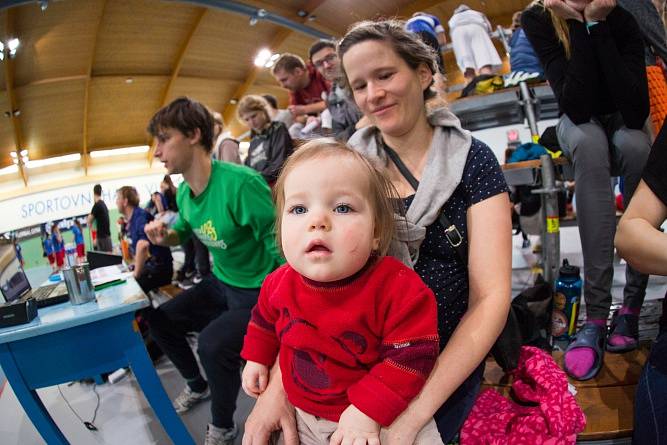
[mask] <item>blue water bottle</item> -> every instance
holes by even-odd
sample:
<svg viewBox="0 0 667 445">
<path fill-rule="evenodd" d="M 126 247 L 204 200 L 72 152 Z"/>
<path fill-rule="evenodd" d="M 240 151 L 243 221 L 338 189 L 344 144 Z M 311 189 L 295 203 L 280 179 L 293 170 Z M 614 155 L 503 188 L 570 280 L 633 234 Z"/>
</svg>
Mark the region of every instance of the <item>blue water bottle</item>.
<svg viewBox="0 0 667 445">
<path fill-rule="evenodd" d="M 580 276 L 580 268 L 569 264 L 568 260 L 564 259 L 555 284 L 555 289 L 551 328 L 551 333 L 554 339 L 559 340 L 565 340 L 569 341 L 576 332 L 578 314 L 581 299 L 582 283 Z"/>
</svg>

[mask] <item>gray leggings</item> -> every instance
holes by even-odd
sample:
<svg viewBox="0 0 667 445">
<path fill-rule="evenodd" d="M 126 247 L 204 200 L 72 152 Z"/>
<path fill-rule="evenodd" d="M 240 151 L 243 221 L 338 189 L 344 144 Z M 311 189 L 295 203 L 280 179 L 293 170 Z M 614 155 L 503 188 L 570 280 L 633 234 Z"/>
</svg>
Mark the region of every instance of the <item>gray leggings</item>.
<svg viewBox="0 0 667 445">
<path fill-rule="evenodd" d="M 576 125 L 564 114 L 557 125 L 557 134 L 560 145 L 573 162 L 576 185 L 577 216 L 584 262 L 584 296 L 589 320 L 607 318 L 611 303 L 611 288 L 613 277 L 613 243 L 616 227 L 614 199 L 610 176 L 620 176 L 624 177 L 624 206 L 628 204 L 639 182 L 650 148 L 650 140 L 647 134 L 640 130 L 631 130 L 624 126 L 620 113 L 595 118 L 588 123 Z M 639 309 L 643 303 L 648 277 L 626 266 L 626 285 L 624 291 L 624 305 Z"/>
</svg>

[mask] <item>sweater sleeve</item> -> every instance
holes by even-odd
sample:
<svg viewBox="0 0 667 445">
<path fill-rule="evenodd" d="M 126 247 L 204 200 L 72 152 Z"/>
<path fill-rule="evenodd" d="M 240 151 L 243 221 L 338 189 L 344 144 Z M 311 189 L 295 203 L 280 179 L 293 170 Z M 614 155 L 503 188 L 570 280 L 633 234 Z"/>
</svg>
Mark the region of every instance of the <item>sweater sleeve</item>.
<svg viewBox="0 0 667 445">
<path fill-rule="evenodd" d="M 403 286 L 399 287 L 400 291 L 391 296 L 392 300 L 385 314 L 384 330 L 379 363 L 372 367 L 364 377 L 349 388 L 347 392 L 350 403 L 382 425 L 389 426 L 407 407 L 410 402 L 421 390 L 436 361 L 438 354 L 437 313 L 435 298 L 432 292 L 413 271 L 401 270 L 397 277 L 397 281 L 410 279 L 412 285 L 407 288 Z"/>
<path fill-rule="evenodd" d="M 649 109 L 648 86 L 644 58 L 644 45 L 640 29 L 632 16 L 618 6 L 608 15 L 607 20 L 596 25 L 591 28 L 591 36 L 603 75 L 613 99 L 621 114 L 625 125 L 631 129 L 641 129 L 648 117 Z M 623 33 L 622 45 L 617 45 L 612 33 Z"/>
<path fill-rule="evenodd" d="M 244 340 L 241 356 L 243 359 L 256 362 L 271 368 L 278 354 L 280 345 L 275 330 L 275 324 L 278 318 L 278 312 L 270 303 L 269 297 L 271 293 L 272 286 L 271 281 L 273 274 L 270 274 L 265 280 L 261 288 L 257 303 L 252 310 L 250 320 Z"/>
<path fill-rule="evenodd" d="M 593 91 L 590 86 L 595 80 L 590 69 L 591 62 L 595 57 L 593 50 L 585 25 L 575 20 L 568 21 L 571 47 L 571 55 L 568 61 L 564 49 L 555 32 L 548 12 L 538 5 L 523 12 L 521 19 L 522 26 L 544 69 L 546 77 L 558 101 L 561 112 L 565 113 L 573 122 L 578 125 L 589 121 L 593 114 Z"/>
</svg>

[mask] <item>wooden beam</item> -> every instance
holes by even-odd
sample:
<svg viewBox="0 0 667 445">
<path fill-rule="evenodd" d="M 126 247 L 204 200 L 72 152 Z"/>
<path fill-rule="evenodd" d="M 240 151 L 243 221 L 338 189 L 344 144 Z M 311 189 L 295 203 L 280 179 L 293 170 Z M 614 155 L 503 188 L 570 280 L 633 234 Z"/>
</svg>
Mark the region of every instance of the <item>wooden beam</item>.
<svg viewBox="0 0 667 445">
<path fill-rule="evenodd" d="M 193 38 L 209 10 L 208 8 L 202 8 L 181 47 L 174 64 L 170 78 L 164 91 L 162 96 L 160 108 L 165 106 L 172 92 L 175 82 L 179 75 L 186 54 L 191 45 Z M 149 150 L 147 156 L 149 167 L 152 166 L 156 146 L 154 142 L 152 142 Z"/>
<path fill-rule="evenodd" d="M 5 85 L 8 102 L 10 108 L 9 110 L 13 133 L 15 148 L 18 160 L 18 169 L 25 186 L 29 185 L 25 166 L 20 151 L 25 148 L 23 141 L 23 137 L 21 125 L 19 117 L 13 111 L 19 110 L 14 89 L 14 62 L 9 56 L 7 50 L 5 53 L 5 60 L 3 61 L 5 78 Z M 3 37 L 5 42 L 7 42 L 14 37 L 14 21 L 13 17 L 15 9 L 7 9 L 5 12 L 5 33 Z"/>
<path fill-rule="evenodd" d="M 230 99 L 240 100 L 252 86 L 259 73 L 262 68 L 257 67 L 253 66 L 247 73 L 245 77 L 245 81 L 237 88 Z M 290 28 L 281 28 L 274 36 L 268 48 L 274 53 L 293 32 Z M 311 15 L 318 8 L 328 0 L 310 0 L 304 5 L 303 9 Z M 228 101 L 223 111 L 223 119 L 226 123 L 233 117 L 236 110 L 236 103 L 233 104 Z M 306 16 L 300 20 L 302 23 L 308 20 Z"/>
<path fill-rule="evenodd" d="M 445 2 L 447 0 L 417 0 L 405 6 L 399 10 L 398 14 L 397 14 L 399 18 L 404 18 L 410 16 L 414 13 L 418 11 L 423 11 L 431 8 Z"/>
<path fill-rule="evenodd" d="M 108 0 L 104 0 L 97 22 L 94 40 L 89 58 L 85 81 L 84 98 L 83 123 L 83 130 L 82 157 L 82 161 L 84 169 L 84 175 L 87 176 L 89 163 L 88 140 L 88 127 L 89 105 L 89 94 L 96 49 L 99 38 L 101 26 L 106 10 Z"/>
</svg>

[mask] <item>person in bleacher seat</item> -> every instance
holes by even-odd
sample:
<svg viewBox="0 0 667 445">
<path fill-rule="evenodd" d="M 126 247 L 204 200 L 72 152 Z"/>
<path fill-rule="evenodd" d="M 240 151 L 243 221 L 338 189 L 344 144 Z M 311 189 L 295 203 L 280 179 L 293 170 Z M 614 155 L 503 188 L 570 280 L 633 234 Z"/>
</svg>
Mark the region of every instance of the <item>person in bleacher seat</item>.
<svg viewBox="0 0 667 445">
<path fill-rule="evenodd" d="M 639 271 L 648 274 L 667 275 L 667 236 L 660 228 L 667 218 L 667 139 L 667 125 L 663 125 L 662 129 L 655 140 L 640 182 L 627 208 L 620 221 L 615 238 L 615 243 L 620 255 Z M 651 347 L 650 354 L 638 382 L 635 398 L 633 444 L 663 444 L 667 438 L 667 373 L 667 295 L 663 302 L 658 335 Z"/>
<path fill-rule="evenodd" d="M 289 91 L 289 109 L 296 122 L 288 129 L 292 138 L 301 138 L 309 136 L 315 126 L 315 120 L 326 107 L 325 99 L 331 88 L 330 84 L 315 68 L 312 64 L 306 64 L 301 57 L 288 53 L 284 53 L 277 60 L 275 64 L 271 69 L 272 74 L 281 87 Z"/>
<path fill-rule="evenodd" d="M 285 125 L 281 122 L 271 121 L 267 110 L 268 106 L 263 97 L 256 95 L 246 95 L 240 101 L 237 108 L 237 118 L 251 130 L 251 139 L 247 156 L 245 160 L 245 165 L 259 172 L 270 186 L 274 185 L 282 166 L 287 158 L 293 151 L 293 142 Z"/>
<path fill-rule="evenodd" d="M 536 0 L 522 13 L 522 26 L 544 68 L 546 77 L 556 96 L 561 114 L 557 127 L 558 140 L 564 152 L 573 162 L 576 187 L 577 216 L 584 263 L 584 297 L 586 305 L 586 321 L 566 350 L 564 360 L 565 371 L 575 379 L 586 380 L 594 377 L 602 367 L 605 349 L 611 352 L 624 352 L 637 348 L 639 313 L 644 299 L 648 277 L 627 265 L 623 307 L 615 314 L 608 332 L 607 321 L 612 300 L 611 291 L 613 277 L 614 235 L 616 228 L 614 197 L 610 181 L 611 176 L 622 176 L 624 180 L 624 203 L 626 207 L 636 188 L 650 150 L 650 140 L 645 128 L 649 112 L 648 86 L 644 60 L 644 44 L 640 28 L 631 14 L 616 4 L 616 0 Z"/>
<path fill-rule="evenodd" d="M 490 148 L 461 128 L 459 120 L 445 107 L 427 111 L 426 101 L 435 96 L 432 76 L 437 70 L 434 51 L 412 33 L 407 32 L 400 21 L 360 22 L 352 27 L 339 43 L 338 51 L 346 81 L 359 108 L 372 124 L 356 132 L 348 142 L 351 147 L 370 158 L 375 165 L 386 170 L 407 211 L 396 226 L 403 232 L 397 236 L 389 253 L 411 266 L 434 293 L 438 310 L 439 356 L 424 388 L 389 427 L 383 445 L 411 445 L 422 428 L 434 418 L 444 444 L 455 437 L 473 405 L 481 383 L 485 358 L 506 322 L 510 303 L 511 251 L 511 224 L 507 186 L 498 162 Z M 287 445 L 296 443 L 292 408 L 285 397 L 280 380 L 272 377 L 267 389 L 259 398 L 246 423 L 246 443 L 263 444 L 271 431 L 282 428 Z"/>
<path fill-rule="evenodd" d="M 319 40 L 312 45 L 309 50 L 310 61 L 324 78 L 331 83 L 331 89 L 326 98 L 327 110 L 321 114 L 321 127 L 330 129 L 336 139 L 346 142 L 356 130 L 356 126 L 362 115 L 348 92 L 344 87 L 344 81 L 340 69 L 340 61 L 336 52 L 335 42 L 327 40 Z M 329 122 L 325 123 L 324 115 L 328 112 Z"/>
<path fill-rule="evenodd" d="M 239 153 L 239 142 L 232 138 L 223 134 L 224 126 L 221 114 L 217 112 L 212 112 L 214 119 L 214 147 L 212 154 L 213 159 L 226 162 L 233 162 L 231 163 L 241 164 L 241 161 Z"/>
<path fill-rule="evenodd" d="M 277 99 L 274 95 L 268 94 L 263 94 L 262 96 L 266 101 L 268 105 L 267 110 L 272 121 L 282 122 L 285 126 L 289 129 L 294 122 L 294 118 L 291 112 L 287 109 L 278 109 L 278 103 Z"/>
<path fill-rule="evenodd" d="M 205 445 L 230 445 L 239 431 L 233 419 L 240 383 L 240 354 L 252 307 L 256 304 L 261 284 L 266 276 L 283 262 L 277 250 L 273 236 L 274 210 L 269 187 L 260 174 L 244 166 L 212 160 L 210 154 L 213 147 L 213 118 L 207 108 L 198 102 L 182 96 L 159 110 L 150 121 L 148 131 L 156 140 L 155 156 L 163 162 L 169 174 L 182 174 L 184 178 L 177 191 L 179 217 L 170 229 L 161 221 L 154 221 L 146 225 L 145 232 L 151 242 L 157 245 L 175 246 L 192 237 L 198 237 L 213 256 L 214 272 L 196 285 L 163 304 L 150 314 L 149 323 L 151 336 L 172 362 L 186 382 L 185 389 L 173 402 L 177 412 L 184 413 L 203 400 L 211 397 L 211 422 L 207 428 Z M 197 352 L 208 381 L 202 375 L 197 361 L 186 339 L 186 335 L 193 331 L 199 332 Z"/>
</svg>

